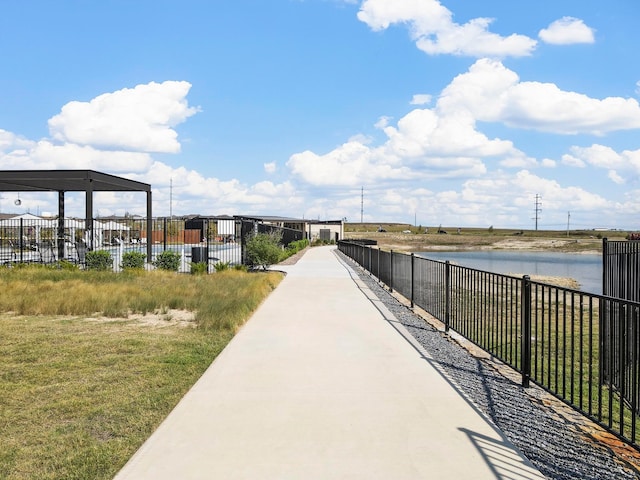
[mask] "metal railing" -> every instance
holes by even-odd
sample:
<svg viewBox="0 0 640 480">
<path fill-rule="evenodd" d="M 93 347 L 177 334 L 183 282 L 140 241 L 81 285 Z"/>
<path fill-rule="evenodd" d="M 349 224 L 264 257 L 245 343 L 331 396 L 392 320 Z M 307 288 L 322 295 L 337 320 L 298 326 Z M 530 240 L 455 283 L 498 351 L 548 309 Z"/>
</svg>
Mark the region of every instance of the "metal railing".
<svg viewBox="0 0 640 480">
<path fill-rule="evenodd" d="M 622 311 L 615 305 L 610 305 L 607 310 L 607 322 L 604 322 L 601 329 L 603 354 L 602 376 L 605 380 L 615 386 L 620 394 L 628 403 L 640 408 L 634 401 L 639 395 L 634 389 L 640 388 L 637 383 L 629 380 L 635 378 L 637 366 L 636 350 L 638 350 L 636 326 L 633 322 L 628 321 L 628 312 Z M 603 294 L 612 297 L 640 302 L 640 241 L 636 240 L 628 241 L 609 241 L 605 238 L 603 242 Z M 616 341 L 622 337 L 625 341 Z"/>
<path fill-rule="evenodd" d="M 603 294 L 610 296 L 636 301 L 640 301 L 640 240 L 626 241 L 609 241 L 605 238 L 603 241 Z"/>
<path fill-rule="evenodd" d="M 637 411 L 640 404 L 640 302 L 593 294 L 534 281 L 529 276 L 519 277 L 488 272 L 396 252 L 385 252 L 373 247 L 349 242 L 339 242 L 339 249 L 387 286 L 444 323 L 446 331 L 452 329 L 520 373 L 525 387 L 532 381 L 595 421 L 636 448 L 640 448 Z M 614 376 L 604 374 L 614 365 L 630 365 Z"/>
<path fill-rule="evenodd" d="M 84 219 L 65 219 L 63 230 L 57 220 L 29 217 L 24 218 L 0 220 L 0 264 L 36 263 L 51 264 L 63 260 L 80 265 L 85 265 L 87 251 L 106 250 L 112 255 L 114 271 L 120 270 L 124 254 L 137 251 L 146 255 L 151 243 L 151 256 L 148 260 L 152 263 L 161 252 L 171 250 L 180 254 L 181 260 L 179 271 L 189 273 L 192 263 L 207 263 L 208 272 L 215 272 L 215 264 L 219 262 L 235 265 L 245 263 L 244 242 L 246 235 L 256 232 L 280 232 L 285 245 L 292 241 L 302 239 L 305 232 L 268 225 L 264 225 L 238 218 L 208 218 L 186 219 L 160 217 L 151 219 L 150 239 L 148 234 L 147 219 L 134 218 L 113 220 L 94 219 L 91 232 L 86 228 Z"/>
</svg>

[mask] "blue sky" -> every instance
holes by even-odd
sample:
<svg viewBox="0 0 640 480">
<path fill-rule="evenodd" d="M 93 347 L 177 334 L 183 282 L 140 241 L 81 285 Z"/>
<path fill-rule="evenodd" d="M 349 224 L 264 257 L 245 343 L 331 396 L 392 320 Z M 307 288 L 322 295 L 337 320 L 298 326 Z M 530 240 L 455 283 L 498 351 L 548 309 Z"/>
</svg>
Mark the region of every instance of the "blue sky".
<svg viewBox="0 0 640 480">
<path fill-rule="evenodd" d="M 0 5 L 0 169 L 94 169 L 152 184 L 155 214 L 258 214 L 359 221 L 364 188 L 364 221 L 416 223 L 426 225 L 532 228 L 536 194 L 541 198 L 539 228 L 556 229 L 598 227 L 640 229 L 640 64 L 637 60 L 640 5 L 636 0 L 578 1 L 349 0 L 117 1 L 31 0 Z M 144 194 L 97 194 L 95 214 L 145 213 Z M 4 193 L 0 197 L 0 212 L 56 212 L 57 195 L 21 193 L 22 205 L 14 205 L 14 194 Z M 83 196 L 67 193 L 67 214 L 84 215 Z"/>
</svg>

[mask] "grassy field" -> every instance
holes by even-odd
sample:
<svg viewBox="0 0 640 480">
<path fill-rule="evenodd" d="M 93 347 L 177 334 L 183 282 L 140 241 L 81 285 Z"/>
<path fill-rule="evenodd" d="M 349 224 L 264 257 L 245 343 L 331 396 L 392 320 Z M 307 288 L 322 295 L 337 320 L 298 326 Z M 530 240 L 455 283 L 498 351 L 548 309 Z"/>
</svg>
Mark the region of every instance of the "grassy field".
<svg viewBox="0 0 640 480">
<path fill-rule="evenodd" d="M 532 250 L 542 250 L 562 252 L 600 252 L 602 248 L 602 238 L 613 240 L 623 240 L 629 232 L 617 231 L 573 230 L 567 231 L 478 228 L 436 227 L 416 227 L 406 224 L 387 224 L 347 223 L 345 227 L 345 239 L 374 239 L 382 249 L 413 252 L 436 250 L 483 249 Z M 379 228 L 383 228 L 386 232 L 378 232 Z M 447 233 L 438 233 L 439 229 Z"/>
<path fill-rule="evenodd" d="M 278 273 L 246 273 L 234 271 L 201 276 L 154 272 L 126 274 L 52 270 L 39 268 L 0 270 L 0 423 L 0 479 L 111 479 L 207 368 L 244 322 L 282 278 Z"/>
</svg>

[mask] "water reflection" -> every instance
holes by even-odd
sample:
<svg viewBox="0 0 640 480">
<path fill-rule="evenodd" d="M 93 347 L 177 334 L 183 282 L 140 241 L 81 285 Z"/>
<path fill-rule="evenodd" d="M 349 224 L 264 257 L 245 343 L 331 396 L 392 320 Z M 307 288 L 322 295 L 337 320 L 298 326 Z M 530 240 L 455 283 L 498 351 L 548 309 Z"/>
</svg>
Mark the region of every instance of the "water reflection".
<svg viewBox="0 0 640 480">
<path fill-rule="evenodd" d="M 485 250 L 481 251 L 426 252 L 416 253 L 416 255 L 435 260 L 444 261 L 448 260 L 464 266 L 481 270 L 505 274 L 526 275 L 541 275 L 572 278 L 579 282 L 581 290 L 590 293 L 600 294 L 602 290 L 602 256 L 597 254 L 580 254 L 516 251 Z"/>
</svg>

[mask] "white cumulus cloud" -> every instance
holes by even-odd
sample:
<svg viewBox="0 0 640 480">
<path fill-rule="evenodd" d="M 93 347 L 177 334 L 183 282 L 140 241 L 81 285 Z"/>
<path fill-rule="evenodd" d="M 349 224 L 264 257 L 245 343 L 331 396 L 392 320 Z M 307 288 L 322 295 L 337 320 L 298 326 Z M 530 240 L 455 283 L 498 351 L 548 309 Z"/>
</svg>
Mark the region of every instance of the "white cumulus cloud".
<svg viewBox="0 0 640 480">
<path fill-rule="evenodd" d="M 619 175 L 615 170 L 611 170 L 608 172 L 608 176 L 614 183 L 619 184 L 624 184 L 625 182 L 624 178 Z"/>
<path fill-rule="evenodd" d="M 276 162 L 267 162 L 269 163 L 264 163 L 264 169 L 266 173 L 271 174 L 275 172 L 277 168 L 277 166 Z"/>
<path fill-rule="evenodd" d="M 408 24 L 413 39 L 419 49 L 430 55 L 446 54 L 477 57 L 518 57 L 531 55 L 537 44 L 536 40 L 523 35 L 513 34 L 505 37 L 488 31 L 493 19 L 485 18 L 476 18 L 462 25 L 453 22 L 452 13 L 437 0 L 364 0 L 357 17 L 375 31 L 383 30 L 394 24 Z"/>
<path fill-rule="evenodd" d="M 32 148 L 34 142 L 30 140 L 26 139 L 6 130 L 0 129 L 0 153 Z"/>
<path fill-rule="evenodd" d="M 574 134 L 583 133 L 601 135 L 612 131 L 634 129 L 640 128 L 640 106 L 637 100 L 632 98 L 612 97 L 596 99 L 580 93 L 564 91 L 554 84 L 537 82 L 521 82 L 517 74 L 496 60 L 480 59 L 473 64 L 467 72 L 457 76 L 443 91 L 437 103 L 437 108 L 447 112 L 468 110 L 476 120 L 491 122 L 501 122 L 512 127 L 537 130 L 561 134 Z"/>
<path fill-rule="evenodd" d="M 621 152 L 617 152 L 613 148 L 603 145 L 595 144 L 589 147 L 579 147 L 575 146 L 571 148 L 571 154 L 566 156 L 563 160 L 568 164 L 588 165 L 607 170 L 608 176 L 614 183 L 621 184 L 640 177 L 640 150 L 625 150 Z"/>
<path fill-rule="evenodd" d="M 162 83 L 153 82 L 101 95 L 87 102 L 73 101 L 63 106 L 61 112 L 49 120 L 49 127 L 52 138 L 61 142 L 91 146 L 95 148 L 149 152 L 176 153 L 180 151 L 177 133 L 173 128 L 197 112 L 198 108 L 189 106 L 186 97 L 191 87 L 190 83 L 183 81 L 166 81 Z"/>
<path fill-rule="evenodd" d="M 380 157 L 377 150 L 356 141 L 350 141 L 323 155 L 319 155 L 310 151 L 306 151 L 292 155 L 287 163 L 288 167 L 293 175 L 312 185 L 351 186 L 373 183 L 377 181 L 394 179 L 398 180 L 414 178 L 415 174 L 405 167 L 398 167 Z"/>
<path fill-rule="evenodd" d="M 550 44 L 563 45 L 583 43 L 590 44 L 595 42 L 594 30 L 586 25 L 583 20 L 567 16 L 550 24 L 547 28 L 540 30 L 539 35 L 540 39 L 546 43 Z"/>
<path fill-rule="evenodd" d="M 412 99 L 410 103 L 412 105 L 427 105 L 431 103 L 432 97 L 431 95 L 425 94 L 417 94 L 412 97 Z"/>
</svg>

